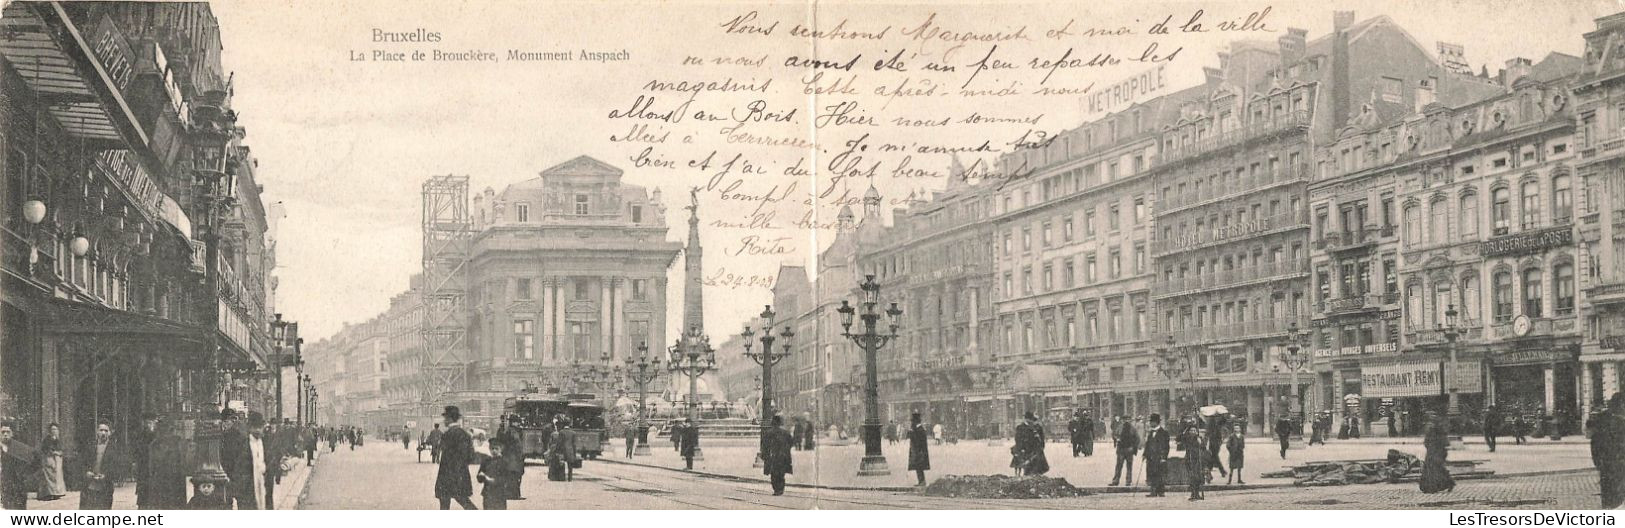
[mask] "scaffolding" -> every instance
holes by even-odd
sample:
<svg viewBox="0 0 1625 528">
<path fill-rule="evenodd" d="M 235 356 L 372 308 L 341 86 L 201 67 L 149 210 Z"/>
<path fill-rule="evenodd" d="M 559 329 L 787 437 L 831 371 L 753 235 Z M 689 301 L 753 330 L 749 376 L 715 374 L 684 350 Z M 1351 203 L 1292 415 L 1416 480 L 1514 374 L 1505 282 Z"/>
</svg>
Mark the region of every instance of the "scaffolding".
<svg viewBox="0 0 1625 528">
<path fill-rule="evenodd" d="M 423 315 L 421 331 L 423 360 L 419 371 L 424 380 L 422 399 L 431 416 L 436 406 L 452 403 L 458 392 L 467 389 L 467 368 L 470 363 L 466 302 L 468 291 L 468 267 L 474 233 L 469 208 L 469 180 L 467 176 L 445 175 L 432 177 L 424 182 L 422 191 L 423 281 L 421 290 Z"/>
</svg>

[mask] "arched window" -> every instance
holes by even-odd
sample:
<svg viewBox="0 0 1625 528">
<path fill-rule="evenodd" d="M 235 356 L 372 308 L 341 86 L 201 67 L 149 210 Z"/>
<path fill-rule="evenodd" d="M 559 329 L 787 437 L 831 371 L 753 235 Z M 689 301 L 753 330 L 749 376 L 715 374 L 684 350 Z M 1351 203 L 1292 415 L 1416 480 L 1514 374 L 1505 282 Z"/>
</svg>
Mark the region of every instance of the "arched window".
<svg viewBox="0 0 1625 528">
<path fill-rule="evenodd" d="M 1420 207 L 1416 205 L 1410 205 L 1405 208 L 1403 215 L 1406 226 L 1406 241 L 1409 246 L 1418 246 L 1423 244 L 1423 229 Z"/>
<path fill-rule="evenodd" d="M 1542 295 L 1541 272 L 1538 268 L 1530 268 L 1523 273 L 1523 297 L 1524 309 L 1523 314 L 1531 318 L 1538 318 L 1543 316 L 1542 307 Z"/>
<path fill-rule="evenodd" d="M 1478 217 L 1476 195 L 1469 194 L 1461 197 L 1459 210 L 1460 218 L 1460 232 L 1463 237 L 1473 237 L 1477 236 Z"/>
<path fill-rule="evenodd" d="M 1541 205 L 1539 193 L 1539 184 L 1534 181 L 1523 183 L 1521 191 L 1522 195 L 1521 228 L 1526 230 L 1535 228 L 1539 221 Z"/>
<path fill-rule="evenodd" d="M 1450 241 L 1449 217 L 1450 218 L 1446 199 L 1441 196 L 1433 200 L 1430 205 L 1431 213 L 1431 219 L 1430 228 L 1433 244 L 1442 244 Z"/>
<path fill-rule="evenodd" d="M 1562 174 L 1555 177 L 1553 181 L 1554 190 L 1553 201 L 1553 216 L 1555 222 L 1566 224 L 1572 219 L 1573 207 L 1572 178 L 1566 174 Z"/>
<path fill-rule="evenodd" d="M 1510 192 L 1507 188 L 1503 187 L 1492 191 L 1492 223 L 1495 235 L 1502 235 L 1508 233 L 1510 229 Z"/>
<path fill-rule="evenodd" d="M 1556 266 L 1554 270 L 1554 277 L 1556 296 L 1555 314 L 1559 316 L 1565 316 L 1573 314 L 1575 307 L 1575 281 L 1573 264 L 1565 262 Z"/>
<path fill-rule="evenodd" d="M 1504 323 L 1510 321 L 1513 316 L 1515 294 L 1512 276 L 1509 272 L 1499 272 L 1493 276 L 1494 318 L 1497 323 Z"/>
<path fill-rule="evenodd" d="M 1479 297 L 1479 287 L 1476 275 L 1471 275 L 1462 279 L 1461 284 L 1461 301 L 1459 305 L 1460 318 L 1465 322 L 1477 321 L 1481 315 L 1481 311 L 1478 307 L 1480 302 Z"/>
</svg>

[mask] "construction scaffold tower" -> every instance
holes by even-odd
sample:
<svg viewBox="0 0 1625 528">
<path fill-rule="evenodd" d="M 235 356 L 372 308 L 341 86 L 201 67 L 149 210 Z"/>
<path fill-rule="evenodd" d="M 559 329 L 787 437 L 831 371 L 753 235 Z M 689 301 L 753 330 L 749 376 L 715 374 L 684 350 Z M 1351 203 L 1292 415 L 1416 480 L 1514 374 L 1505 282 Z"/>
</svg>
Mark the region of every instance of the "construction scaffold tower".
<svg viewBox="0 0 1625 528">
<path fill-rule="evenodd" d="M 467 176 L 446 175 L 432 177 L 424 182 L 422 192 L 423 278 L 422 287 L 422 352 L 424 356 L 419 372 L 424 381 L 422 399 L 431 416 L 439 411 L 434 409 L 453 400 L 456 392 L 466 389 L 466 369 L 469 363 L 466 301 L 468 292 L 468 266 L 474 233 L 469 208 L 469 180 Z"/>
</svg>

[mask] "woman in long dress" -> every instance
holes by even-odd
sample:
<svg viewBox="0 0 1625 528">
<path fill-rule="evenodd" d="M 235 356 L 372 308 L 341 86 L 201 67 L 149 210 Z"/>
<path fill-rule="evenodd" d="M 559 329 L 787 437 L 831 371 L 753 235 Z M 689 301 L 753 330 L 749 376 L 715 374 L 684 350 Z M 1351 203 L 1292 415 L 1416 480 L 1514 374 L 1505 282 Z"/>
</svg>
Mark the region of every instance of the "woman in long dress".
<svg viewBox="0 0 1625 528">
<path fill-rule="evenodd" d="M 46 437 L 41 441 L 39 451 L 41 459 L 40 465 L 42 473 L 41 484 L 37 494 L 38 500 L 45 501 L 55 500 L 65 496 L 66 491 L 65 486 L 63 464 L 64 456 L 60 428 L 56 422 L 48 425 Z"/>
<path fill-rule="evenodd" d="M 1440 417 L 1435 413 L 1429 413 L 1429 422 L 1424 441 L 1425 455 L 1420 483 L 1420 490 L 1427 494 L 1453 490 L 1455 483 L 1446 464 L 1447 453 L 1449 445 L 1449 439 Z"/>
</svg>

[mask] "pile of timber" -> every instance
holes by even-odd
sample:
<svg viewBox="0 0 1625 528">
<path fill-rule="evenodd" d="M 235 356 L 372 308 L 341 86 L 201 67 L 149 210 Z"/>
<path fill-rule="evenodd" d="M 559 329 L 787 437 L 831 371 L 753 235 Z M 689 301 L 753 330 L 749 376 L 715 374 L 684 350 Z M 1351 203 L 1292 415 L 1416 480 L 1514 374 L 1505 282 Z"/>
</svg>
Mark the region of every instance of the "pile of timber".
<svg viewBox="0 0 1625 528">
<path fill-rule="evenodd" d="M 1386 459 L 1322 461 L 1309 462 L 1285 470 L 1262 474 L 1263 478 L 1292 478 L 1296 486 L 1333 486 L 1350 484 L 1395 483 L 1417 482 L 1421 478 L 1422 460 L 1416 456 L 1396 450 L 1389 450 Z M 1455 480 L 1486 478 L 1494 474 L 1492 470 L 1479 469 L 1482 460 L 1452 460 L 1446 462 L 1446 466 Z"/>
</svg>

